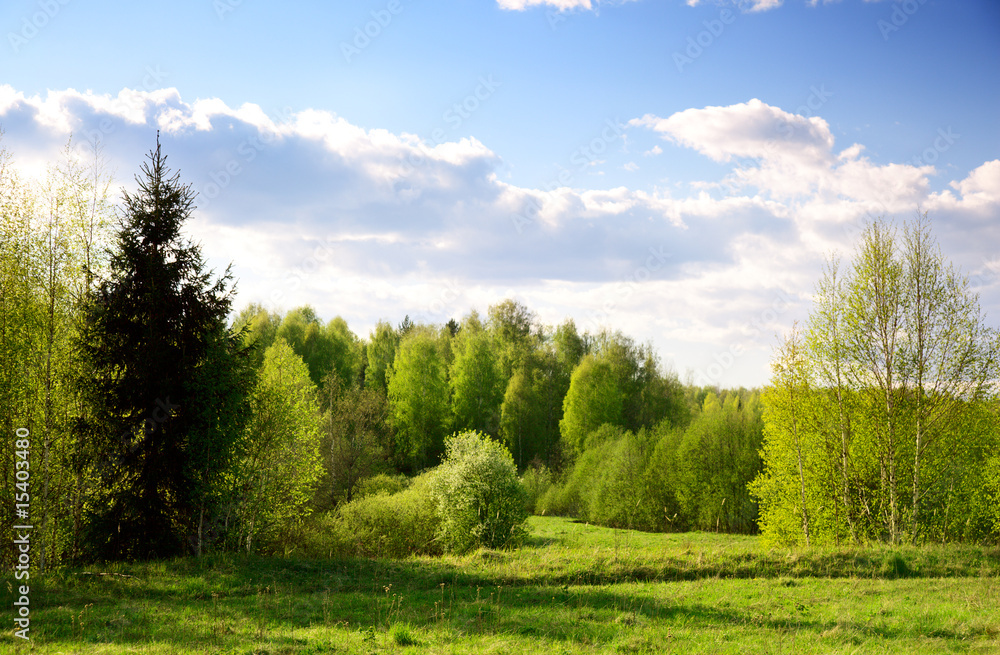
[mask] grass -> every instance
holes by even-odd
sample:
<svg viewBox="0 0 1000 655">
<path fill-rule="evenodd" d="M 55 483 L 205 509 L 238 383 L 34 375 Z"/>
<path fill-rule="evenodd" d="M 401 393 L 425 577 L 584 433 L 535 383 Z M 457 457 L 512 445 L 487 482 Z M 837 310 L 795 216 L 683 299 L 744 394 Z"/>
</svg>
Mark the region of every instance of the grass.
<svg viewBox="0 0 1000 655">
<path fill-rule="evenodd" d="M 763 550 L 757 538 L 700 533 L 654 535 L 588 526 L 565 519 L 534 517 L 529 544 L 515 552 L 481 550 L 461 557 L 325 561 L 223 556 L 98 568 L 58 570 L 31 582 L 31 642 L 13 638 L 9 629 L 0 644 L 0 652 L 74 653 L 241 654 L 521 652 L 834 653 L 1000 652 L 1000 549 L 958 546 L 849 549 Z"/>
</svg>

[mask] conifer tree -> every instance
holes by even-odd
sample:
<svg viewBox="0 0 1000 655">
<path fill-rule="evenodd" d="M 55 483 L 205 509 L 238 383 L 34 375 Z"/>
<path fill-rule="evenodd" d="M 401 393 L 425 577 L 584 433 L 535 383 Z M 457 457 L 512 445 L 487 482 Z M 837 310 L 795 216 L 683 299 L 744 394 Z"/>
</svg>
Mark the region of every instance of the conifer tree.
<svg viewBox="0 0 1000 655">
<path fill-rule="evenodd" d="M 239 444 L 252 375 L 243 341 L 225 328 L 232 292 L 230 271 L 216 280 L 206 268 L 199 246 L 184 239 L 180 230 L 194 209 L 194 192 L 168 169 L 157 137 L 157 145 L 137 177 L 138 189 L 133 195 L 126 192 L 108 275 L 83 307 L 84 319 L 79 348 L 91 377 L 80 382 L 89 408 L 77 425 L 89 444 L 90 463 L 100 470 L 99 496 L 92 505 L 88 537 L 92 557 L 139 559 L 176 555 L 189 546 L 198 553 L 209 538 L 222 502 L 222 479 Z"/>
</svg>

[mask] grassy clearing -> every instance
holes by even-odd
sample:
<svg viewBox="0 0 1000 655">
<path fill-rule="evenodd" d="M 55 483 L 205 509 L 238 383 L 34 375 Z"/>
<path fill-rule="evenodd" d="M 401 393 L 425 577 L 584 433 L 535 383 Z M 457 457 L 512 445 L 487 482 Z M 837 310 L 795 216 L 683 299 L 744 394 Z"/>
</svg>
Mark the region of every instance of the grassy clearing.
<svg viewBox="0 0 1000 655">
<path fill-rule="evenodd" d="M 26 644 L 6 633 L 0 651 L 51 653 L 205 653 L 234 654 L 536 652 L 819 653 L 1000 652 L 1000 549 L 966 547 L 764 550 L 755 537 L 704 534 L 651 535 L 582 525 L 563 518 L 535 518 L 529 543 L 517 552 L 481 551 L 462 557 L 327 561 L 233 557 L 217 557 L 85 569 L 118 575 L 84 575 L 82 570 L 60 570 L 32 583 L 32 641 Z"/>
</svg>

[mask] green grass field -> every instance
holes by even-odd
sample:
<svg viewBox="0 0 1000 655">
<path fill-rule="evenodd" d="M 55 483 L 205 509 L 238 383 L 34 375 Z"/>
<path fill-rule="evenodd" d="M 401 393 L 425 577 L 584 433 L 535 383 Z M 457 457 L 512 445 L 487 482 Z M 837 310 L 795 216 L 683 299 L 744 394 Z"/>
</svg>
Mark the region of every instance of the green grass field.
<svg viewBox="0 0 1000 655">
<path fill-rule="evenodd" d="M 566 519 L 533 517 L 529 544 L 515 552 L 479 551 L 464 557 L 323 561 L 270 558 L 217 557 L 58 571 L 31 581 L 31 641 L 25 642 L 6 631 L 0 651 L 51 653 L 260 653 L 283 654 L 408 652 L 412 653 L 639 652 L 714 653 L 851 653 L 1000 652 L 1000 549 L 945 546 L 795 551 L 762 549 L 757 538 L 699 533 L 655 535 L 582 525 Z M 13 579 L 8 575 L 9 597 L 13 595 Z"/>
</svg>

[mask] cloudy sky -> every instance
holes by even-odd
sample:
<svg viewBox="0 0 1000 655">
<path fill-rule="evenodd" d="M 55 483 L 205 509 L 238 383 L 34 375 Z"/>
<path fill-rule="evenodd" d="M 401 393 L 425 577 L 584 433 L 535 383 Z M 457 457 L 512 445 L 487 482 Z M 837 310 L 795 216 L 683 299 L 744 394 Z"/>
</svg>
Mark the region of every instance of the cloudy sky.
<svg viewBox="0 0 1000 655">
<path fill-rule="evenodd" d="M 99 139 L 122 186 L 129 187 L 159 128 L 169 164 L 201 195 L 189 231 L 218 271 L 231 262 L 239 283 L 238 307 L 254 300 L 283 311 L 308 302 L 326 319 L 341 315 L 362 338 L 379 318 L 442 322 L 514 296 L 552 325 L 572 316 L 581 329 L 613 328 L 654 344 L 668 366 L 702 384 L 765 384 L 775 337 L 806 317 L 824 256 L 837 250 L 847 256 L 866 218 L 883 215 L 901 221 L 927 210 L 945 254 L 973 277 L 990 324 L 1000 326 L 1000 5 L 993 0 L 818 1 L 814 0 L 465 0 L 385 0 L 280 3 L 261 0 L 183 0 L 125 3 L 91 0 L 6 0 L 0 8 L 0 122 L 3 144 L 25 171 L 38 171 L 73 137 L 77 148 Z"/>
</svg>

